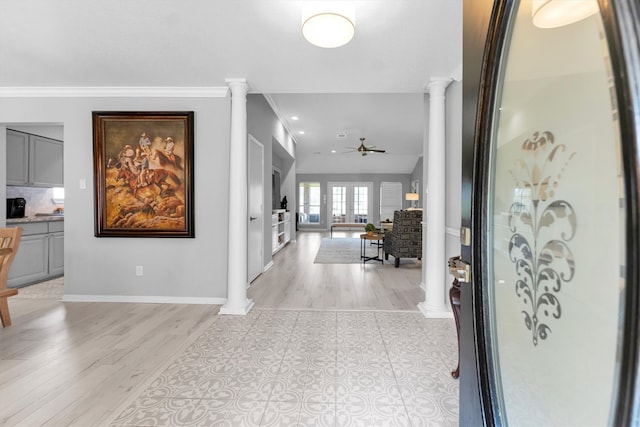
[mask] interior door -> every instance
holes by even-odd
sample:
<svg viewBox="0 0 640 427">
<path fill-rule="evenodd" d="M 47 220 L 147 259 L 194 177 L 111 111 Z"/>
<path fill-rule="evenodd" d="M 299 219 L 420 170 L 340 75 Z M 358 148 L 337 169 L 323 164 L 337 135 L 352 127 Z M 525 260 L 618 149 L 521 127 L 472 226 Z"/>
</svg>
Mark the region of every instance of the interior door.
<svg viewBox="0 0 640 427">
<path fill-rule="evenodd" d="M 573 18 L 553 23 L 543 20 L 547 11 L 538 9 L 545 1 L 495 1 L 484 58 L 474 138 L 473 167 L 464 172 L 463 183 L 473 182 L 463 225 L 470 224 L 473 238 L 462 257 L 473 266 L 473 281 L 464 291 L 470 297 L 460 302 L 468 322 L 463 321 L 461 375 L 476 387 L 461 388 L 461 425 L 484 418 L 484 424 L 519 426 L 561 425 L 592 426 L 637 424 L 638 330 L 638 128 L 640 12 L 636 1 L 557 1 L 568 5 Z M 465 30 L 473 27 L 466 22 L 475 8 L 465 1 Z M 574 16 L 580 7 L 588 11 L 582 16 Z"/>
<path fill-rule="evenodd" d="M 248 282 L 253 281 L 257 276 L 261 274 L 264 263 L 263 257 L 264 245 L 264 146 L 252 136 L 250 134 L 249 139 L 249 174 L 248 181 L 249 185 L 248 194 L 249 221 L 248 228 Z"/>
</svg>

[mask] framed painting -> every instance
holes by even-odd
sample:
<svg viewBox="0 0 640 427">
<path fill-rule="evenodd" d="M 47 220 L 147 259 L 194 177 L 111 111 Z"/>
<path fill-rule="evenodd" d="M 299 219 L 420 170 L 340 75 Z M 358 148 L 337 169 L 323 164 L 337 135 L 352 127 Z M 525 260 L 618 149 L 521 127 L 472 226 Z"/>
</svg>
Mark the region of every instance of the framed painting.
<svg viewBox="0 0 640 427">
<path fill-rule="evenodd" d="M 193 180 L 194 112 L 102 112 L 93 112 L 94 181 L 95 185 L 95 237 L 194 237 Z"/>
</svg>

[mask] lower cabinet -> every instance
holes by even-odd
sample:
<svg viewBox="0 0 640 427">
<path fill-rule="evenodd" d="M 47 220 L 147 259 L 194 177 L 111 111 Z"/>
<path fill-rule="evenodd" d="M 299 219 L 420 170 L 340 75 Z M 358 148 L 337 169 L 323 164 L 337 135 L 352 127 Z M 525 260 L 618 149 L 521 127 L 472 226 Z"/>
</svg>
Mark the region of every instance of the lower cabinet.
<svg viewBox="0 0 640 427">
<path fill-rule="evenodd" d="M 272 252 L 274 253 L 283 248 L 291 239 L 291 225 L 290 212 L 286 212 L 283 208 L 279 210 L 274 210 L 272 214 Z"/>
<path fill-rule="evenodd" d="M 60 276 L 64 274 L 64 221 L 52 221 L 50 222 L 25 223 L 7 224 L 7 227 L 14 227 L 18 226 L 24 228 L 19 248 L 8 274 L 7 286 L 14 288 Z"/>
</svg>

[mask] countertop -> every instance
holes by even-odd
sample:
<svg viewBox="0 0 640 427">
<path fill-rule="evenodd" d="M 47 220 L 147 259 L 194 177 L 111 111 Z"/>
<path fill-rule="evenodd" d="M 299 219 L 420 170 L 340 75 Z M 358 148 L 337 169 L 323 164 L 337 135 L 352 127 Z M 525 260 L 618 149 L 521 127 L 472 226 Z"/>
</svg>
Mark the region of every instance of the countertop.
<svg viewBox="0 0 640 427">
<path fill-rule="evenodd" d="M 21 218 L 16 218 L 6 219 L 6 224 L 26 223 L 37 222 L 64 221 L 64 215 L 52 215 L 50 216 L 33 216 Z"/>
</svg>

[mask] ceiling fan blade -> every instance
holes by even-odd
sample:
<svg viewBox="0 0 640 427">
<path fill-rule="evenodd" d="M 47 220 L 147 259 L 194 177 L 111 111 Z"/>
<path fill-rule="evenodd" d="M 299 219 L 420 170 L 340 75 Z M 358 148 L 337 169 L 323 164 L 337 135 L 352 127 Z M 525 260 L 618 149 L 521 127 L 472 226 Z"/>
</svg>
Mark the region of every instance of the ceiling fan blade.
<svg viewBox="0 0 640 427">
<path fill-rule="evenodd" d="M 371 152 L 384 153 L 386 152 L 386 150 L 376 149 L 368 149 L 367 151 Z"/>
</svg>

